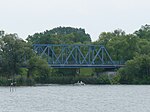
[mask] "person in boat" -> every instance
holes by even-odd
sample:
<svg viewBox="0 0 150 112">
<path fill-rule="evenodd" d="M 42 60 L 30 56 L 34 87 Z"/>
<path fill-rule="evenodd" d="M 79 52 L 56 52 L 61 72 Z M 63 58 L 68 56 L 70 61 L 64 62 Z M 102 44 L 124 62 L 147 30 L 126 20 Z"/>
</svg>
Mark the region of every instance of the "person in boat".
<svg viewBox="0 0 150 112">
<path fill-rule="evenodd" d="M 14 85 L 12 81 L 10 84 L 10 86 L 13 86 Z"/>
<path fill-rule="evenodd" d="M 84 85 L 86 84 L 81 81 L 78 81 L 78 82 L 73 85 Z"/>
</svg>

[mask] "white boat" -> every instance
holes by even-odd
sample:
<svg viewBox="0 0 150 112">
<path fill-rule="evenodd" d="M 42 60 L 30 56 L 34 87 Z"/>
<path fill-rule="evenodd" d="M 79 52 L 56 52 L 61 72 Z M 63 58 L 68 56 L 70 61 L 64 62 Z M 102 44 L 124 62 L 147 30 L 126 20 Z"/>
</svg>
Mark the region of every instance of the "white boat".
<svg viewBox="0 0 150 112">
<path fill-rule="evenodd" d="M 78 83 L 74 83 L 74 85 L 81 86 L 81 85 L 85 85 L 85 83 L 81 81 L 76 82 Z"/>
</svg>

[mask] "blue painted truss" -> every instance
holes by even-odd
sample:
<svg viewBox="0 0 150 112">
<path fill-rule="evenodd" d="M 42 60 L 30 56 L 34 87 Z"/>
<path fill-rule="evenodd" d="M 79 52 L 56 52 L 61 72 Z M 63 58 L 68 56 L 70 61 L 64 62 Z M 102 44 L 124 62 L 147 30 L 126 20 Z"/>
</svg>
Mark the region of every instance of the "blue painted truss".
<svg viewBox="0 0 150 112">
<path fill-rule="evenodd" d="M 33 46 L 34 50 L 37 54 L 43 58 L 45 58 L 48 62 L 49 66 L 55 68 L 89 68 L 117 68 L 123 66 L 121 65 L 116 65 L 111 58 L 108 52 L 105 48 L 104 46 L 100 45 L 75 45 L 57 44 L 59 45 L 51 44 L 34 44 Z"/>
</svg>

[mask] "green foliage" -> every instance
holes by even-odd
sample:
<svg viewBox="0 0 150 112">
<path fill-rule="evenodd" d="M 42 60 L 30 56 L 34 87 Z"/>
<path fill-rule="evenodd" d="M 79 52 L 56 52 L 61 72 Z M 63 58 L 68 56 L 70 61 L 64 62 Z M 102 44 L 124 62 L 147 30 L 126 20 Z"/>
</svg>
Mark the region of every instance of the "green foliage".
<svg viewBox="0 0 150 112">
<path fill-rule="evenodd" d="M 111 55 L 112 53 L 112 58 L 115 60 L 126 61 L 133 58 L 135 55 L 136 57 L 137 52 L 139 52 L 138 39 L 138 38 L 133 35 L 128 35 L 118 38 L 113 38 L 107 45 L 108 51 L 112 52 Z"/>
<path fill-rule="evenodd" d="M 9 82 L 7 78 L 5 77 L 0 77 L 0 86 L 8 86 L 9 84 Z"/>
<path fill-rule="evenodd" d="M 147 54 L 147 56 L 150 52 L 150 41 L 147 41 L 147 39 L 141 39 L 138 41 L 139 49 L 140 49 L 139 54 Z"/>
<path fill-rule="evenodd" d="M 84 29 L 79 28 L 78 30 L 78 28 L 66 27 L 57 27 L 59 28 L 55 28 L 51 30 L 46 30 L 45 32 L 41 33 L 36 33 L 32 36 L 28 36 L 27 41 L 30 42 L 37 44 L 84 44 L 82 43 L 87 44 L 91 43 L 91 39 L 89 34 L 86 34 Z M 71 76 L 69 75 L 75 76 L 77 74 L 77 70 L 75 69 L 55 69 L 55 73 L 54 74 L 65 76 Z M 58 47 L 56 55 L 59 51 L 60 53 L 60 50 Z"/>
<path fill-rule="evenodd" d="M 111 75 L 111 77 L 109 79 L 110 83 L 113 84 L 120 84 L 121 77 L 118 73 L 117 75 Z"/>
<path fill-rule="evenodd" d="M 26 85 L 23 81 L 26 81 L 27 85 L 31 85 L 34 79 L 34 78 L 39 77 L 45 78 L 50 74 L 50 70 L 46 61 L 36 56 L 32 49 L 32 48 L 31 44 L 19 38 L 18 37 L 16 34 L 6 34 L 8 35 L 3 35 L 0 39 L 0 76 L 5 78 L 8 79 L 16 80 Z M 28 76 L 33 73 L 32 78 Z M 2 78 L 2 79 L 4 82 L 6 81 Z M 18 76 L 21 76 L 19 79 Z M 25 67 L 27 68 L 22 68 Z"/>
<path fill-rule="evenodd" d="M 82 76 L 91 76 L 93 72 L 93 68 L 80 68 L 80 72 L 79 75 Z"/>
<path fill-rule="evenodd" d="M 48 77 L 44 83 L 57 84 L 73 84 L 79 81 L 82 81 L 86 84 L 110 84 L 110 82 L 107 75 L 106 75 L 99 77 L 85 76 L 78 76 L 74 77 L 72 76 L 61 76 L 57 77 L 59 76 L 54 76 Z M 42 81 L 41 83 L 43 83 Z"/>
<path fill-rule="evenodd" d="M 3 73 L 11 75 L 18 74 L 19 72 L 19 67 L 25 64 L 25 57 L 27 61 L 31 56 L 32 56 L 33 52 L 30 45 L 26 43 L 26 42 L 19 38 L 18 37 L 16 34 L 9 34 L 4 36 L 3 36 L 0 41 L 1 41 L 0 44 L 0 55 L 2 59 L 1 64 L 2 70 L 1 68 L 1 73 Z"/>
<path fill-rule="evenodd" d="M 33 78 L 27 78 L 29 77 L 19 75 L 19 76 L 16 77 L 16 83 L 17 81 L 16 85 L 19 86 L 31 86 L 35 85 L 36 82 L 35 81 Z"/>
<path fill-rule="evenodd" d="M 19 73 L 18 74 L 22 76 L 27 76 L 28 72 L 28 69 L 26 68 L 19 68 Z"/>
<path fill-rule="evenodd" d="M 149 76 L 150 78 L 150 56 L 148 55 L 142 55 L 134 57 L 134 59 L 127 61 L 125 67 L 120 69 L 118 72 L 121 76 L 121 79 L 122 83 L 141 83 L 141 81 L 146 83 L 150 83 Z"/>
<path fill-rule="evenodd" d="M 142 25 L 140 29 L 134 32 L 134 34 L 138 36 L 139 38 L 148 40 L 149 42 L 150 40 L 150 25 L 147 25 L 147 24 L 143 26 Z"/>
<path fill-rule="evenodd" d="M 105 71 L 103 68 L 94 68 L 93 71 L 94 74 L 95 72 L 96 76 L 100 75 L 98 74 L 101 73 Z"/>
<path fill-rule="evenodd" d="M 139 51 L 139 48 L 138 43 L 139 39 L 138 37 L 131 34 L 125 34 L 125 32 L 119 29 L 120 30 L 114 30 L 114 32 L 105 32 L 101 33 L 99 39 L 96 43 L 96 44 L 100 44 L 105 45 L 105 46 L 109 52 L 113 60 L 119 61 L 123 61 L 123 62 L 133 58 Z"/>
<path fill-rule="evenodd" d="M 120 79 L 121 79 L 120 75 L 113 75 L 107 74 L 103 74 L 98 77 L 100 84 L 111 84 L 111 85 L 115 84 L 119 84 L 120 83 Z"/>
<path fill-rule="evenodd" d="M 30 36 L 32 35 L 28 36 L 27 41 L 37 44 L 68 44 L 83 43 L 91 42 L 91 39 L 89 34 L 86 34 L 84 29 L 78 28 L 80 29 L 68 27 L 57 27 L 59 28 L 55 28 L 51 30 L 46 30 L 45 32 L 41 33 L 36 33 L 32 36 Z"/>
<path fill-rule="evenodd" d="M 112 40 L 114 38 L 119 38 L 125 36 L 125 32 L 120 29 L 116 29 L 118 30 L 114 30 L 113 32 L 102 32 L 99 37 L 99 40 L 96 42 L 102 44 L 103 45 L 107 45 L 111 39 Z"/>
<path fill-rule="evenodd" d="M 36 79 L 36 78 L 40 78 L 39 77 L 43 79 L 43 80 L 47 78 L 51 71 L 51 70 L 48 66 L 48 62 L 47 64 L 46 60 L 44 60 L 37 56 L 35 56 L 31 58 L 28 63 L 28 77 L 32 77 Z"/>
<path fill-rule="evenodd" d="M 65 27 L 61 27 L 55 28 L 51 30 L 47 30 L 42 33 L 36 33 L 27 37 L 27 42 L 21 39 L 15 34 L 10 34 L 4 35 L 4 31 L 0 31 L 0 85 L 9 85 L 9 80 L 7 79 L 15 78 L 19 85 L 33 85 L 36 83 L 47 83 L 72 84 L 78 81 L 82 81 L 88 84 L 117 84 L 121 83 L 130 84 L 150 84 L 150 29 L 150 25 L 143 25 L 140 29 L 136 31 L 132 34 L 126 34 L 123 30 L 119 29 L 115 30 L 112 32 L 102 32 L 99 37 L 99 38 L 96 42 L 92 42 L 89 34 L 85 33 L 85 30 L 80 28 Z M 79 69 L 49 69 L 48 64 L 44 58 L 42 59 L 35 54 L 32 49 L 32 44 L 92 44 L 100 44 L 105 46 L 109 52 L 110 55 L 114 61 L 118 61 L 118 63 L 122 62 L 126 62 L 124 67 L 119 69 L 117 75 L 99 75 L 106 70 L 102 69 L 81 69 L 79 72 Z M 88 49 L 81 48 L 84 56 Z M 60 52 L 60 48 L 56 48 L 56 54 Z"/>
</svg>

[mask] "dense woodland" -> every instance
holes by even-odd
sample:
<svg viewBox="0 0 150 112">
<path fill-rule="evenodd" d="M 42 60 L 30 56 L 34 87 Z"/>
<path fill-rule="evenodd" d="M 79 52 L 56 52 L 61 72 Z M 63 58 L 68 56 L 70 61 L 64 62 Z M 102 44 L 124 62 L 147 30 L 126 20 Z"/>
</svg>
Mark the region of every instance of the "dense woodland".
<svg viewBox="0 0 150 112">
<path fill-rule="evenodd" d="M 0 85 L 9 85 L 11 81 L 16 81 L 18 85 L 33 85 L 37 83 L 47 83 L 68 84 L 72 84 L 80 80 L 86 83 L 91 84 L 150 84 L 150 25 L 143 25 L 140 29 L 136 30 L 133 34 L 126 34 L 124 30 L 118 29 L 111 32 L 103 32 L 99 35 L 99 39 L 92 43 L 90 35 L 86 33 L 84 29 L 80 28 L 64 27 L 60 27 L 45 31 L 40 33 L 36 33 L 28 36 L 26 40 L 19 38 L 17 34 L 7 34 L 6 35 L 4 31 L 0 31 Z M 97 44 L 104 45 L 108 51 L 114 61 L 119 61 L 125 63 L 125 67 L 114 70 L 118 73 L 115 75 L 108 75 L 104 73 L 108 70 L 106 69 L 97 69 L 99 68 L 91 69 L 83 69 L 85 68 L 80 69 L 80 73 L 78 73 L 79 69 L 56 69 L 48 67 L 48 63 L 44 58 L 40 58 L 33 50 L 32 45 L 36 43 L 37 44 Z"/>
</svg>

